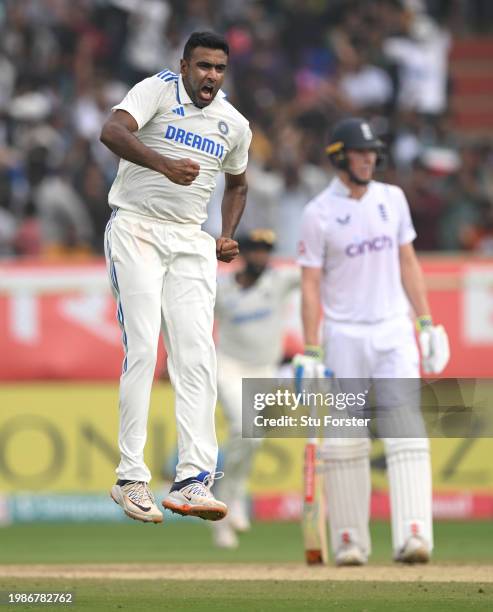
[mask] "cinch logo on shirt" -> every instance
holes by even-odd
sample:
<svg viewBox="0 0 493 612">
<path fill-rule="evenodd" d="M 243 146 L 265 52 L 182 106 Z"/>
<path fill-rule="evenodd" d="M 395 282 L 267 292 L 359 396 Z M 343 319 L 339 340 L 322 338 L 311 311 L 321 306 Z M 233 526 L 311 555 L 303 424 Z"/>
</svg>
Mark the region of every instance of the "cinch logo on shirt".
<svg viewBox="0 0 493 612">
<path fill-rule="evenodd" d="M 197 134 L 172 125 L 168 125 L 165 135 L 165 138 L 174 141 L 204 152 L 214 157 L 222 159 L 224 152 L 224 146 L 208 138 L 203 137 Z"/>
<path fill-rule="evenodd" d="M 370 240 L 365 240 L 359 243 L 354 243 L 347 246 L 344 253 L 350 257 L 354 257 L 365 254 L 366 252 L 370 252 L 380 251 L 384 249 L 392 249 L 393 243 L 391 236 L 383 235 Z"/>
</svg>

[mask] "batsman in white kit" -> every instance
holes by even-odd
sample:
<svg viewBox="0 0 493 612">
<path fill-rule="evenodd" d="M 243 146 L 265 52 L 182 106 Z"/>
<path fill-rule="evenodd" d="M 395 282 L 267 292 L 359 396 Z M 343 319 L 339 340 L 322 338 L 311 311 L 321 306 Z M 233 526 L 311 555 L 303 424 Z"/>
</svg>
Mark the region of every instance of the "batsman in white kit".
<svg viewBox="0 0 493 612">
<path fill-rule="evenodd" d="M 283 355 L 283 316 L 288 298 L 292 291 L 300 286 L 300 272 L 298 268 L 288 267 L 272 267 L 268 264 L 275 244 L 275 235 L 270 229 L 254 229 L 239 240 L 243 265 L 238 271 L 219 277 L 215 313 L 219 329 L 217 347 L 218 373 L 218 395 L 228 427 L 228 437 L 224 450 L 224 477 L 216 485 L 217 494 L 228 504 L 229 512 L 225 520 L 213 525 L 214 545 L 223 548 L 236 548 L 239 544 L 237 533 L 247 531 L 250 525 L 246 499 L 247 483 L 255 453 L 262 439 L 242 437 L 242 378 L 274 378 Z"/>
<path fill-rule="evenodd" d="M 120 385 L 119 415 L 119 444 L 121 459 L 116 471 L 118 479 L 111 491 L 112 498 L 132 518 L 145 522 L 162 523 L 163 517 L 149 488 L 150 472 L 144 461 L 149 403 L 160 331 L 168 353 L 168 368 L 175 395 L 178 455 L 175 481 L 162 505 L 173 512 L 213 520 L 223 519 L 228 507 L 211 494 L 217 459 L 217 445 L 214 421 L 216 398 L 216 360 L 212 334 L 215 296 L 217 259 L 228 262 L 238 255 L 238 245 L 233 236 L 245 205 L 247 187 L 245 177 L 251 134 L 248 122 L 227 100 L 221 89 L 228 60 L 229 48 L 223 37 L 209 32 L 194 32 L 186 43 L 178 75 L 167 69 L 136 84 L 113 110 L 102 131 L 101 141 L 121 158 L 117 175 L 109 194 L 109 204 L 113 211 L 105 233 L 105 251 L 125 352 Z M 200 229 L 207 216 L 207 206 L 219 172 L 225 172 L 226 184 L 222 206 L 222 236 L 216 240 Z"/>
<path fill-rule="evenodd" d="M 412 243 L 416 236 L 405 195 L 399 187 L 372 180 L 374 170 L 382 155 L 383 144 L 373 133 L 369 124 L 364 119 L 348 118 L 339 122 L 334 128 L 327 152 L 336 170 L 336 176 L 325 190 L 309 203 L 304 210 L 298 260 L 302 268 L 302 316 L 306 347 L 304 356 L 297 356 L 307 378 L 324 362 L 337 378 L 371 379 L 420 378 L 419 354 L 409 310 L 409 302 L 416 318 L 423 369 L 429 373 L 441 373 L 449 359 L 448 341 L 444 328 L 433 324 L 421 270 Z M 361 565 L 366 563 L 371 550 L 369 531 L 370 485 L 369 438 L 364 437 L 333 437 L 323 442 L 324 477 L 332 550 L 337 565 Z M 383 439 L 387 460 L 392 520 L 393 560 L 410 563 L 428 562 L 433 546 L 432 521 L 432 491 L 429 440 L 423 437 L 391 437 Z M 323 345 L 319 343 L 320 301 L 323 309 Z"/>
</svg>

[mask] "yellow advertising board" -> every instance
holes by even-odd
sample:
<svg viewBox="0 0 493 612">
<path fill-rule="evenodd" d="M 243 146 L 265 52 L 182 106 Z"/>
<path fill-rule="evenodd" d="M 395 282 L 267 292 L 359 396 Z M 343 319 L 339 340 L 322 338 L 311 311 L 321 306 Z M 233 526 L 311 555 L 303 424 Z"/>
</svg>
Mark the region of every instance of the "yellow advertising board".
<svg viewBox="0 0 493 612">
<path fill-rule="evenodd" d="M 117 433 L 118 421 L 118 390 L 116 384 L 30 383 L 0 386 L 0 494 L 27 491 L 60 492 L 97 492 L 106 491 L 115 478 L 114 470 L 118 461 Z M 469 439 L 436 439 L 431 442 L 435 490 L 460 490 L 493 491 L 493 440 L 489 438 Z M 278 493 L 299 491 L 301 484 L 301 461 L 304 441 L 300 439 L 270 439 L 265 441 L 256 459 L 251 480 L 251 491 L 257 493 Z M 146 461 L 152 472 L 155 485 L 172 463 L 175 452 L 175 432 L 173 394 L 169 384 L 159 383 L 154 386 L 149 421 Z M 380 488 L 386 488 L 382 443 L 375 442 L 372 450 L 373 482 Z M 218 410 L 218 435 L 220 442 L 224 437 L 224 423 Z"/>
</svg>

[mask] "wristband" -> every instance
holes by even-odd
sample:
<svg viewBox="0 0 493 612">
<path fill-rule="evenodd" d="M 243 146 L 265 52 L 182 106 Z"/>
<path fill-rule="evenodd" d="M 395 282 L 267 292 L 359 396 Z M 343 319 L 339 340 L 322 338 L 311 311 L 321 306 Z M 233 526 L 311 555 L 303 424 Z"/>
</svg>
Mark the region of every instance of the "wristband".
<svg viewBox="0 0 493 612">
<path fill-rule="evenodd" d="M 427 328 L 431 327 L 433 324 L 431 315 L 422 315 L 416 319 L 416 328 L 418 332 L 422 331 Z"/>
<path fill-rule="evenodd" d="M 305 345 L 304 351 L 304 355 L 318 359 L 321 361 L 323 360 L 323 350 L 320 346 L 316 345 Z"/>
</svg>

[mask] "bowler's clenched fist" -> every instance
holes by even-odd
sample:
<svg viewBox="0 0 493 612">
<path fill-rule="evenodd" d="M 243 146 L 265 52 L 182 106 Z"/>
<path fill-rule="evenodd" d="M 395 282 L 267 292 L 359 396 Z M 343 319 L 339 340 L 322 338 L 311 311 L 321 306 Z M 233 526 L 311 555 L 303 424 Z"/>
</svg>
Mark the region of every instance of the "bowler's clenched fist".
<svg viewBox="0 0 493 612">
<path fill-rule="evenodd" d="M 168 159 L 163 174 L 171 181 L 177 184 L 188 186 L 197 178 L 200 170 L 200 165 L 196 162 L 188 158 L 182 159 Z"/>
<path fill-rule="evenodd" d="M 216 255 L 218 260 L 229 263 L 239 254 L 239 249 L 238 242 L 230 238 L 221 237 L 216 240 Z"/>
</svg>

